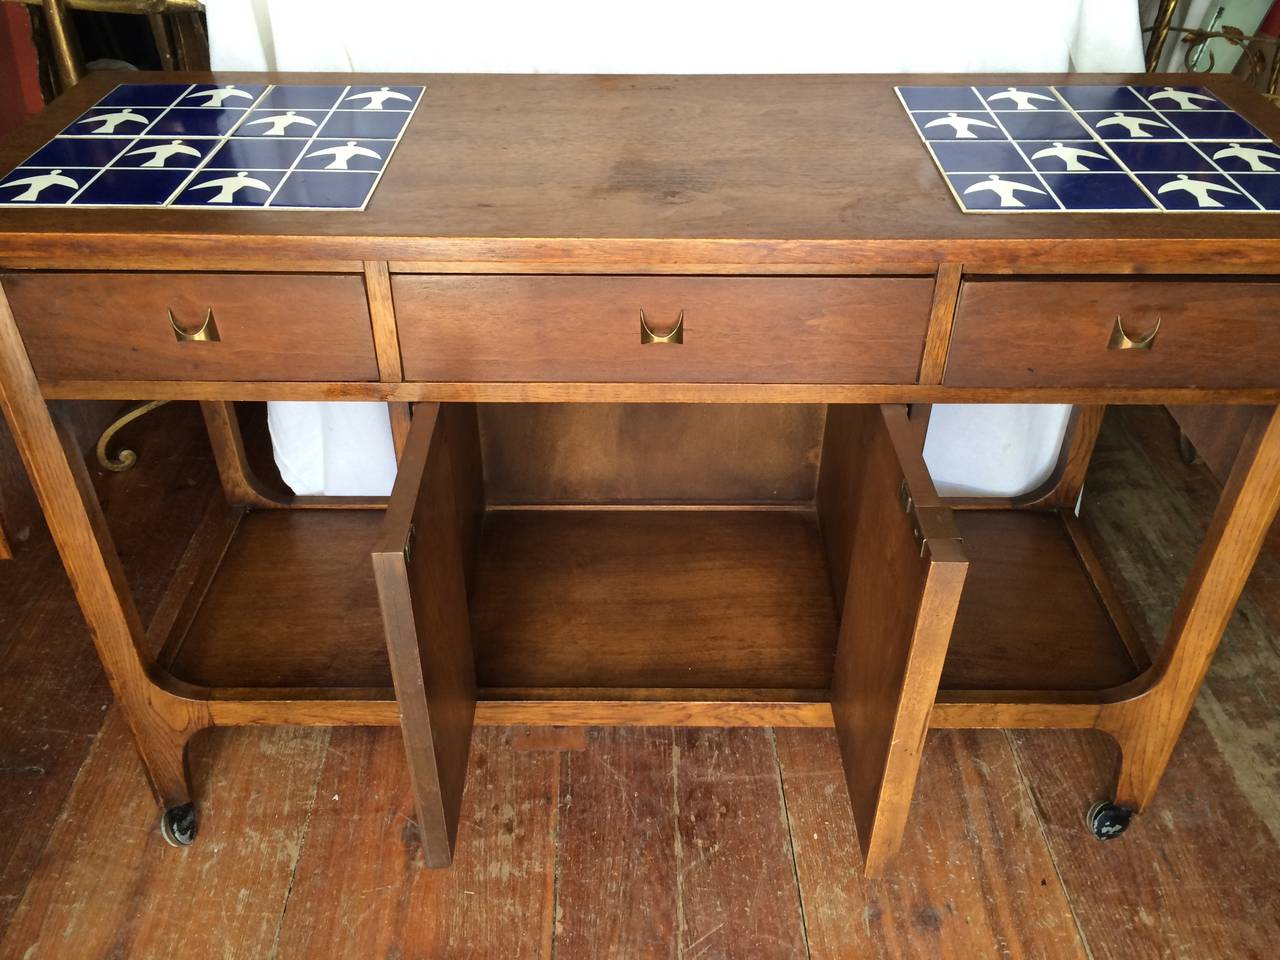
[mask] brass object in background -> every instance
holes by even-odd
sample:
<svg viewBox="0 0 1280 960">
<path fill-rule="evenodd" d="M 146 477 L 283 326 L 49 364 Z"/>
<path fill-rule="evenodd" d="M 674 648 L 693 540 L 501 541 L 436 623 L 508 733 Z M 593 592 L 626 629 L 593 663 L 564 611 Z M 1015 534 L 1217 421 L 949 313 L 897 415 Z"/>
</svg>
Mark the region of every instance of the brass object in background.
<svg viewBox="0 0 1280 960">
<path fill-rule="evenodd" d="M 167 312 L 169 321 L 178 342 L 220 342 L 220 336 L 213 313 L 212 308 L 209 308 L 202 324 L 195 332 L 189 332 L 181 328 L 175 318 L 171 308 Z"/>
<path fill-rule="evenodd" d="M 170 402 L 166 400 L 157 400 L 143 403 L 133 408 L 112 422 L 99 437 L 95 449 L 97 460 L 102 467 L 112 472 L 122 472 L 131 468 L 137 461 L 137 455 L 132 449 L 121 449 L 114 458 L 108 453 L 107 446 L 116 433 L 130 423 L 151 411 Z"/>
<path fill-rule="evenodd" d="M 640 343 L 645 344 L 655 343 L 672 344 L 683 344 L 683 330 L 684 310 L 680 311 L 673 327 L 668 333 L 660 335 L 654 333 L 648 324 L 644 311 L 640 309 Z"/>
<path fill-rule="evenodd" d="M 1178 5 L 1178 0 L 1162 0 L 1150 29 L 1151 34 L 1145 53 L 1145 67 L 1148 72 L 1157 70 L 1161 59 L 1170 29 L 1172 19 Z"/>
<path fill-rule="evenodd" d="M 1131 338 L 1124 329 L 1121 316 L 1117 315 L 1114 321 L 1114 325 L 1108 346 L 1108 350 L 1151 350 L 1162 323 L 1162 317 L 1157 317 L 1156 322 L 1149 332 L 1136 338 Z"/>
</svg>

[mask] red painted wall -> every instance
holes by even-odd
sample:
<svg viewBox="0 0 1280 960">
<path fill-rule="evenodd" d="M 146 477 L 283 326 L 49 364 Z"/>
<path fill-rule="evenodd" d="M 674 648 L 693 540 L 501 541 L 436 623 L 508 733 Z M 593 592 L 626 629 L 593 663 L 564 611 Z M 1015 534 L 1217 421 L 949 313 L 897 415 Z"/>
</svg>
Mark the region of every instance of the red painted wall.
<svg viewBox="0 0 1280 960">
<path fill-rule="evenodd" d="M 40 111 L 43 105 L 38 78 L 36 51 L 32 40 L 30 18 L 26 7 L 22 4 L 0 3 L 0 137 L 21 124 L 24 119 Z"/>
</svg>

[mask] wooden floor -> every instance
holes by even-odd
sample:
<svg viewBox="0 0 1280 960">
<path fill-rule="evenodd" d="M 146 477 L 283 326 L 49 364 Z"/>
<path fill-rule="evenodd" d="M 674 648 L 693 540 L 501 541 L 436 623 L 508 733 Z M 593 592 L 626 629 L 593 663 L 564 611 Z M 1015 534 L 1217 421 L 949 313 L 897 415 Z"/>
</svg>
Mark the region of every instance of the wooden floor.
<svg viewBox="0 0 1280 960">
<path fill-rule="evenodd" d="M 137 760 L 47 536 L 37 532 L 0 576 L 0 958 L 418 958 L 879 957 L 1271 958 L 1280 938 L 1280 543 L 1272 542 L 1256 571 L 1153 807 L 1122 839 L 1103 845 L 1086 833 L 1081 814 L 1107 788 L 1114 750 L 1103 736 L 1070 732 L 931 734 L 896 878 L 864 882 L 833 735 L 824 731 L 605 729 L 582 731 L 480 729 L 476 733 L 456 863 L 448 872 L 422 868 L 397 731 L 268 729 L 207 732 L 195 741 L 192 758 L 203 826 L 196 846 L 181 851 L 164 846 Z M 1218 489 L 1203 468 L 1180 463 L 1173 428 L 1160 410 L 1111 411 L 1085 497 L 1105 560 L 1126 578 L 1125 594 L 1141 630 L 1158 637 Z M 131 474 L 101 478 L 100 489 L 146 615 L 214 483 L 195 411 L 174 406 L 135 427 L 141 463 Z"/>
</svg>

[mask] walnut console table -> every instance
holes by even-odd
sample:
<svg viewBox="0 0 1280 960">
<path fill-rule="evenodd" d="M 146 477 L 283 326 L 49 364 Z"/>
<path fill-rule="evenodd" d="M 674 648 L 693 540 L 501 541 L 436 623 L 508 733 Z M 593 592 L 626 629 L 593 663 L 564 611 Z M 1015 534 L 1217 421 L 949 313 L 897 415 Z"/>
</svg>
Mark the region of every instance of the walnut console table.
<svg viewBox="0 0 1280 960">
<path fill-rule="evenodd" d="M 171 840 L 190 842 L 196 829 L 184 745 L 202 727 L 256 724 L 402 724 L 429 863 L 450 862 L 473 724 L 835 725 L 868 873 L 884 872 L 908 822 L 922 742 L 929 727 L 1076 727 L 1112 734 L 1122 751 L 1115 796 L 1095 814 L 1095 833 L 1114 833 L 1152 797 L 1280 498 L 1280 214 L 961 214 L 885 77 L 218 77 L 216 82 L 426 84 L 426 95 L 366 211 L 0 209 L 0 382 L 5 410 L 120 705 L 131 724 Z M 1249 404 L 1260 408 L 1161 647 L 1149 662 L 1074 513 L 1104 404 Z M 204 519 L 151 623 L 142 623 L 80 455 L 62 439 L 60 400 L 185 399 L 202 402 L 228 502 Z M 401 469 L 389 502 L 275 496 L 246 469 L 234 400 L 390 400 Z M 1076 411 L 1059 469 L 1041 491 L 1015 500 L 942 500 L 921 456 L 923 418 L 936 402 L 1070 402 Z M 121 80 L 93 74 L 0 149 L 9 170 Z M 1202 83 L 1270 134 L 1280 132 L 1276 110 L 1226 79 L 1172 77 L 1162 83 Z M 212 76 L 154 74 L 142 82 L 201 83 Z M 984 83 L 984 78 L 910 78 L 910 83 Z"/>
</svg>

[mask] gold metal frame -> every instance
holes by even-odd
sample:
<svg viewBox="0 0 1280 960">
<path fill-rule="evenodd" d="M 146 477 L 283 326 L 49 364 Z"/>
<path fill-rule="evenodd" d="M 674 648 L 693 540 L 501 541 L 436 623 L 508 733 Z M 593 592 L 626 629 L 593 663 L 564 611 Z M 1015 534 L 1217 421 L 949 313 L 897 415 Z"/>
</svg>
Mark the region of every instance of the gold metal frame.
<svg viewBox="0 0 1280 960">
<path fill-rule="evenodd" d="M 115 472 L 124 472 L 137 463 L 137 455 L 132 449 L 122 448 L 114 458 L 108 452 L 107 447 L 114 436 L 124 427 L 153 410 L 170 402 L 166 400 L 157 400 L 139 404 L 120 416 L 107 427 L 99 437 L 95 449 L 97 460 L 104 469 Z"/>
</svg>

